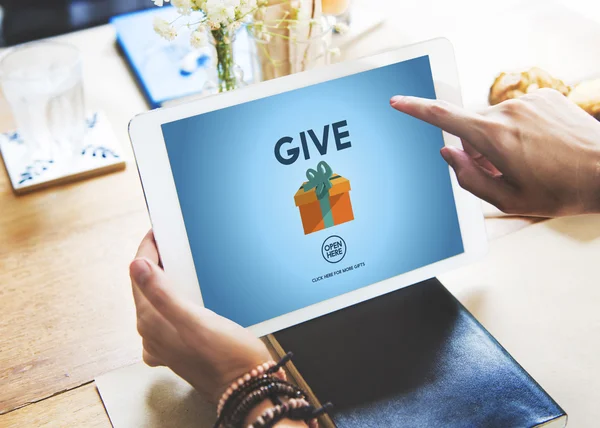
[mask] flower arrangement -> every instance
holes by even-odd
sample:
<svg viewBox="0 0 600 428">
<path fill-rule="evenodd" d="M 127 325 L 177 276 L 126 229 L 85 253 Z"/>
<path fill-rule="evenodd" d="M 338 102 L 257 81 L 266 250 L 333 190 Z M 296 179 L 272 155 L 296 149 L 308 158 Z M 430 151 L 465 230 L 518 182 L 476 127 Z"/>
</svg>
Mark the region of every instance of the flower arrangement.
<svg viewBox="0 0 600 428">
<path fill-rule="evenodd" d="M 250 19 L 252 15 L 266 0 L 171 0 L 171 4 L 175 7 L 179 15 L 174 21 L 169 22 L 161 18 L 156 18 L 154 22 L 154 30 L 161 36 L 170 41 L 174 40 L 179 33 L 175 23 L 183 16 L 188 16 L 194 11 L 202 11 L 202 17 L 198 22 L 184 24 L 191 29 L 190 44 L 195 48 L 206 46 L 209 42 L 209 32 L 212 36 L 217 53 L 217 69 L 219 80 L 219 92 L 234 89 L 237 85 L 231 45 L 235 32 L 243 23 Z M 170 0 L 153 0 L 154 4 L 161 7 Z"/>
<path fill-rule="evenodd" d="M 201 48 L 210 43 L 214 44 L 217 55 L 218 91 L 222 92 L 235 89 L 239 83 L 235 71 L 232 44 L 236 31 L 245 23 L 253 37 L 263 43 L 269 43 L 275 38 L 290 40 L 298 36 L 290 34 L 302 25 L 308 27 L 308 32 L 303 32 L 304 36 L 310 35 L 313 26 L 320 25 L 315 15 L 315 2 L 320 4 L 320 0 L 308 0 L 312 7 L 310 11 L 302 5 L 308 1 L 292 0 L 152 0 L 157 7 L 169 2 L 177 11 L 178 17 L 170 22 L 158 17 L 154 22 L 154 31 L 168 41 L 175 40 L 182 25 L 190 29 L 190 45 L 195 48 Z M 179 19 L 196 11 L 203 12 L 197 22 L 188 22 L 177 27 Z M 264 19 L 269 15 L 268 8 L 278 8 L 277 16 Z M 339 32 L 345 31 L 345 26 L 339 25 L 334 29 Z M 334 56 L 340 52 L 333 48 L 329 53 Z"/>
</svg>

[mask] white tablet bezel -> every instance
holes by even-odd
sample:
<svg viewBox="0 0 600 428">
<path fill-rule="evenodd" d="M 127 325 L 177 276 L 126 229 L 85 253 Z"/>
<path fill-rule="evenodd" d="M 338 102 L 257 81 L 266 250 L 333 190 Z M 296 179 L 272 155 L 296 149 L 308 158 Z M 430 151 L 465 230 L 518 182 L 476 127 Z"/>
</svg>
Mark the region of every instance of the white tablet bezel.
<svg viewBox="0 0 600 428">
<path fill-rule="evenodd" d="M 460 89 L 452 45 L 445 39 L 435 39 L 372 56 L 345 62 L 249 86 L 242 89 L 168 108 L 155 110 L 138 115 L 130 122 L 129 131 L 161 259 L 166 273 L 178 293 L 199 304 L 203 304 L 201 291 L 191 251 L 161 128 L 162 124 L 289 91 L 334 79 L 427 55 L 429 56 L 437 98 L 462 106 Z M 452 170 L 451 179 L 464 248 L 464 253 L 373 284 L 248 327 L 256 336 L 262 336 L 427 279 L 476 260 L 486 253 L 487 242 L 480 201 L 460 187 Z M 460 139 L 444 132 L 445 145 L 461 147 Z"/>
</svg>

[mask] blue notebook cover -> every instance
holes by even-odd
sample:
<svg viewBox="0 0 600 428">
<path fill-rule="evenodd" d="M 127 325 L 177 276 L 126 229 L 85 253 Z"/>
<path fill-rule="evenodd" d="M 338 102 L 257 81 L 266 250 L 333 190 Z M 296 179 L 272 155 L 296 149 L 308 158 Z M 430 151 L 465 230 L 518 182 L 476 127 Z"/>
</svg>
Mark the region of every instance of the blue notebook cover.
<svg viewBox="0 0 600 428">
<path fill-rule="evenodd" d="M 431 279 L 275 333 L 275 337 L 284 350 L 294 352 L 293 362 L 307 384 L 322 403 L 331 401 L 334 405 L 330 415 L 337 428 L 380 427 L 451 427 L 462 428 L 563 427 L 566 423 L 566 413 L 436 278 Z"/>
<path fill-rule="evenodd" d="M 156 16 L 171 22 L 179 16 L 174 7 L 167 6 L 115 16 L 109 21 L 116 28 L 117 42 L 125 56 L 151 108 L 161 107 L 163 103 L 201 93 L 207 80 L 214 80 L 214 49 L 211 45 L 200 49 L 193 49 L 189 44 L 190 31 L 182 24 L 197 22 L 202 18 L 201 12 L 194 12 L 190 16 L 178 19 L 177 27 L 182 26 L 179 36 L 172 42 L 163 39 L 153 31 L 153 22 Z M 234 44 L 234 56 L 236 64 L 242 68 L 245 82 L 252 82 L 253 76 L 251 57 L 251 39 L 243 26 L 238 32 Z"/>
</svg>

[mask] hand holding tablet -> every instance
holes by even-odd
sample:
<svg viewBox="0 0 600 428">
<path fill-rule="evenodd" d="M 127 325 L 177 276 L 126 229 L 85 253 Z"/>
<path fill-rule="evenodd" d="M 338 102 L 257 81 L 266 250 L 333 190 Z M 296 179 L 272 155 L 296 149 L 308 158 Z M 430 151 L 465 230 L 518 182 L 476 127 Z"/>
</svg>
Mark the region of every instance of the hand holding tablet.
<svg viewBox="0 0 600 428">
<path fill-rule="evenodd" d="M 217 402 L 219 396 L 233 380 L 247 369 L 270 359 L 269 351 L 253 334 L 232 322 L 208 310 L 188 302 L 171 289 L 171 284 L 159 266 L 160 262 L 156 248 L 152 230 L 145 237 L 140 245 L 135 261 L 131 264 L 130 271 L 138 321 L 137 328 L 143 339 L 143 361 L 150 366 L 167 366 L 188 382 L 200 393 L 212 402 Z"/>
<path fill-rule="evenodd" d="M 398 93 L 461 104 L 451 46 L 444 40 L 436 40 L 379 55 L 275 80 L 192 103 L 140 115 L 131 122 L 130 132 L 163 266 L 179 294 L 261 335 L 319 316 L 414 283 L 470 261 L 484 254 L 486 239 L 478 200 L 461 189 L 438 152 L 445 146 L 460 146 L 460 140 L 429 124 L 398 113 L 389 107 L 389 98 Z"/>
</svg>

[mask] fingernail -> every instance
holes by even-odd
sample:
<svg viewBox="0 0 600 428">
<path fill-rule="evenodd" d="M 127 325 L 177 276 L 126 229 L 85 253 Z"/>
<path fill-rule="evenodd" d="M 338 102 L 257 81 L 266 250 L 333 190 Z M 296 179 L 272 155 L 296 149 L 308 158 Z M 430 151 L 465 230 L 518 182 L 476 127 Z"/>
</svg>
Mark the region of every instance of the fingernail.
<svg viewBox="0 0 600 428">
<path fill-rule="evenodd" d="M 392 97 L 390 101 L 390 104 L 393 105 L 406 99 L 406 97 L 401 95 L 396 95 Z"/>
<path fill-rule="evenodd" d="M 151 274 L 151 267 L 148 261 L 144 259 L 135 259 L 130 266 L 130 271 L 131 275 L 136 283 L 141 286 L 145 285 L 149 278 Z"/>
<path fill-rule="evenodd" d="M 452 155 L 451 150 L 446 147 L 445 147 L 440 150 L 440 153 L 444 160 L 451 166 L 453 166 L 453 162 L 454 162 Z"/>
</svg>

